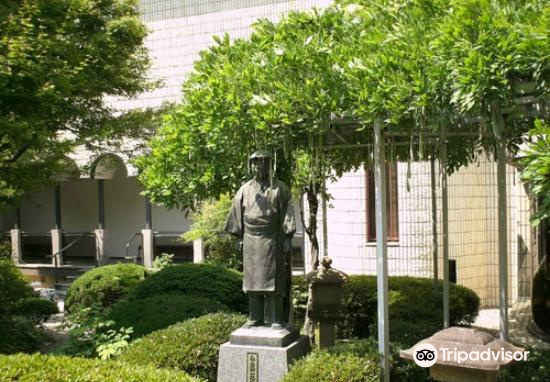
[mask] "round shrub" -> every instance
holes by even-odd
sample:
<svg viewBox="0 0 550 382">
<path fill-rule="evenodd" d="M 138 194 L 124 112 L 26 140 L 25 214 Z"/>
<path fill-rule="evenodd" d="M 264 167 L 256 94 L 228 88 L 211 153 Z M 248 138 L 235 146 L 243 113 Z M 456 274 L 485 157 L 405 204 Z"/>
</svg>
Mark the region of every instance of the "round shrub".
<svg viewBox="0 0 550 382">
<path fill-rule="evenodd" d="M 14 265 L 11 259 L 9 258 L 0 257 L 0 317 L 10 315 L 15 303 L 21 299 L 33 297 L 33 291 L 32 289 L 25 279 L 20 269 Z"/>
<path fill-rule="evenodd" d="M 39 323 L 46 321 L 52 314 L 58 313 L 58 307 L 54 302 L 40 298 L 36 297 L 31 297 L 29 298 L 25 298 L 18 301 L 14 304 L 14 309 L 13 314 L 29 318 L 31 320 L 34 322 Z"/>
<path fill-rule="evenodd" d="M 104 308 L 109 307 L 136 287 L 146 276 L 146 269 L 142 266 L 134 264 L 113 264 L 92 269 L 81 276 L 72 283 L 67 292 L 65 299 L 65 307 L 69 312 L 86 307 L 92 307 L 98 305 Z"/>
<path fill-rule="evenodd" d="M 389 299 L 390 338 L 395 341 L 407 346 L 411 345 L 442 328 L 442 282 L 438 283 L 436 289 L 432 279 L 400 276 L 393 276 L 388 279 Z M 366 338 L 376 334 L 377 312 L 377 293 L 375 276 L 358 275 L 349 277 L 348 281 L 344 285 L 343 295 L 344 315 L 339 328 L 340 336 L 344 338 Z M 450 284 L 450 317 L 451 325 L 463 324 L 467 325 L 473 322 L 478 314 L 480 301 L 478 296 L 471 290 L 460 285 Z M 293 295 L 295 303 L 295 323 L 303 322 L 304 318 L 307 299 L 307 284 L 303 277 L 293 277 L 294 290 Z"/>
<path fill-rule="evenodd" d="M 159 368 L 176 368 L 194 376 L 207 379 L 211 381 L 216 381 L 219 346 L 229 340 L 231 332 L 242 326 L 246 319 L 243 315 L 227 313 L 214 313 L 182 322 L 152 333 L 132 343 L 127 350 L 119 359 L 123 361 L 140 365 L 149 364 Z"/>
<path fill-rule="evenodd" d="M 171 293 L 176 293 L 192 295 L 213 299 L 225 305 L 230 309 L 235 311 L 242 312 L 246 311 L 247 305 L 244 294 L 242 291 L 242 276 L 239 272 L 210 264 L 198 264 L 189 263 L 180 265 L 167 267 L 147 278 L 144 282 L 137 286 L 134 290 L 128 297 L 128 299 L 142 299 L 157 295 Z"/>
<path fill-rule="evenodd" d="M 120 301 L 113 306 L 107 317 L 110 320 L 114 321 L 116 327 L 133 328 L 132 338 L 136 338 L 152 332 L 156 330 L 163 329 L 175 323 L 206 314 L 220 311 L 227 310 L 225 306 L 216 301 L 206 298 L 188 295 L 176 294 L 163 294 L 136 300 L 124 300 Z"/>
<path fill-rule="evenodd" d="M 17 354 L 10 356 L 0 356 L 0 381 L 16 381 L 25 382 L 44 381 L 67 382 L 79 381 L 86 382 L 163 382 L 167 381 L 176 382 L 198 382 L 200 381 L 183 373 L 166 370 L 158 370 L 149 366 L 128 365 L 116 362 L 36 354 L 32 355 Z"/>
</svg>

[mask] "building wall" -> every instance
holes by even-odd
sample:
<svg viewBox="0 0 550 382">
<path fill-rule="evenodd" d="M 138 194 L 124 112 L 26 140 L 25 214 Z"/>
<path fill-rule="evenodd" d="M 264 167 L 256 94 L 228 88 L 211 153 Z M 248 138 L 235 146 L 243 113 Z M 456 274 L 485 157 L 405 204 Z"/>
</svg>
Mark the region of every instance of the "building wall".
<svg viewBox="0 0 550 382">
<path fill-rule="evenodd" d="M 285 14 L 293 10 L 301 10 L 326 6 L 332 1 L 326 0 L 219 0 L 210 1 L 141 0 L 140 7 L 143 12 L 143 19 L 151 31 L 146 40 L 146 44 L 154 61 L 151 78 L 163 80 L 163 86 L 151 92 L 146 93 L 132 100 L 110 99 L 111 103 L 116 107 L 124 110 L 141 107 L 158 107 L 165 101 L 178 102 L 181 98 L 181 86 L 186 76 L 193 69 L 193 62 L 199 58 L 199 52 L 214 44 L 213 35 L 221 36 L 228 32 L 231 39 L 248 37 L 251 32 L 251 26 L 258 18 L 266 18 L 275 21 Z"/>
</svg>

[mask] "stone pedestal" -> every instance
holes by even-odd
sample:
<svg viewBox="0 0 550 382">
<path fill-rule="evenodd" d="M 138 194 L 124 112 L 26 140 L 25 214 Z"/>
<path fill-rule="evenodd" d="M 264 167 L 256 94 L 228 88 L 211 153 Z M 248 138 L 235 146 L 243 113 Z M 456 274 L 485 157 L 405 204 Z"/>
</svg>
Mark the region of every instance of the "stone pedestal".
<svg viewBox="0 0 550 382">
<path fill-rule="evenodd" d="M 60 252 L 62 248 L 62 230 L 58 229 L 51 229 L 52 251 L 52 266 L 59 266 L 63 265 L 63 253 Z"/>
<path fill-rule="evenodd" d="M 292 362 L 308 353 L 310 349 L 308 336 L 300 336 L 297 329 L 291 326 L 282 330 L 275 330 L 265 327 L 241 328 L 232 333 L 231 340 L 220 347 L 217 382 L 276 382 L 282 379 L 287 372 Z"/>
<path fill-rule="evenodd" d="M 203 263 L 205 259 L 205 253 L 204 243 L 203 239 L 198 239 L 193 241 L 193 262 L 196 263 Z"/>
<path fill-rule="evenodd" d="M 154 259 L 154 234 L 153 230 L 149 229 L 144 229 L 141 231 L 143 240 L 143 263 L 144 267 L 148 268 L 152 268 Z"/>
<path fill-rule="evenodd" d="M 21 234 L 21 230 L 19 229 L 12 229 L 10 232 L 11 241 L 11 245 L 12 251 L 11 255 L 13 263 L 17 265 L 21 264 L 22 260 L 22 249 Z"/>
<path fill-rule="evenodd" d="M 96 262 L 98 266 L 101 266 L 107 264 L 108 258 L 107 259 L 106 248 L 107 230 L 103 229 L 94 230 L 96 246 Z"/>
</svg>

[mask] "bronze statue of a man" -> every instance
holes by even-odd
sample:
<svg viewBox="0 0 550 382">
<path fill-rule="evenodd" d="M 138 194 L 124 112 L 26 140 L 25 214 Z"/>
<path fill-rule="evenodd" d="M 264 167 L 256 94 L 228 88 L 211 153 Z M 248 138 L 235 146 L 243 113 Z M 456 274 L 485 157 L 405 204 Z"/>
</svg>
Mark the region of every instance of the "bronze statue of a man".
<svg viewBox="0 0 550 382">
<path fill-rule="evenodd" d="M 249 164 L 254 175 L 253 179 L 243 184 L 235 196 L 225 229 L 228 232 L 242 239 L 243 263 L 244 272 L 243 283 L 243 291 L 249 296 L 249 318 L 245 327 L 259 326 L 268 323 L 274 329 L 282 329 L 286 324 L 283 299 L 289 295 L 289 275 L 287 271 L 286 254 L 291 248 L 291 240 L 295 230 L 295 220 L 290 191 L 287 185 L 271 177 L 272 159 L 270 152 L 261 150 L 254 153 L 249 157 Z M 263 318 L 266 304 L 271 317 Z"/>
</svg>

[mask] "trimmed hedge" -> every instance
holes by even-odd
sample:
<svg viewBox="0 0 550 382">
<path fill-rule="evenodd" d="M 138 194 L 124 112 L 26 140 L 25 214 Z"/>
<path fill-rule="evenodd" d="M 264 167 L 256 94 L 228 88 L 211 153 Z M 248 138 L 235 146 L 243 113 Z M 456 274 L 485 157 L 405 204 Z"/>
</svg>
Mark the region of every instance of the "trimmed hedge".
<svg viewBox="0 0 550 382">
<path fill-rule="evenodd" d="M 377 382 L 381 380 L 382 371 L 379 365 L 379 358 L 376 341 L 372 339 L 358 340 L 340 343 L 331 348 L 313 351 L 309 356 L 298 361 L 292 366 L 290 371 L 284 378 L 283 382 L 307 382 L 311 381 L 328 382 Z M 391 344 L 390 349 L 390 381 L 395 382 L 423 381 L 428 379 L 428 371 L 404 360 L 399 357 L 399 349 Z"/>
<path fill-rule="evenodd" d="M 107 316 L 107 320 L 114 320 L 116 327 L 133 328 L 132 338 L 137 338 L 156 330 L 163 329 L 178 322 L 210 313 L 227 310 L 225 306 L 218 302 L 213 300 L 201 297 L 178 294 L 162 294 L 155 296 L 132 301 L 122 300 L 115 304 Z"/>
<path fill-rule="evenodd" d="M 246 312 L 248 305 L 242 290 L 242 274 L 236 271 L 209 264 L 199 264 L 187 263 L 180 265 L 172 266 L 165 268 L 149 277 L 132 291 L 128 296 L 128 300 L 142 299 L 162 294 L 177 293 L 191 295 L 213 299 L 225 305 L 230 309 L 239 312 Z"/>
<path fill-rule="evenodd" d="M 65 306 L 68 312 L 73 312 L 82 308 L 100 305 L 103 309 L 109 307 L 126 295 L 133 289 L 146 277 L 147 273 L 146 269 L 142 266 L 134 264 L 113 264 L 92 269 L 81 276 L 72 283 L 67 292 L 65 299 Z"/>
<path fill-rule="evenodd" d="M 283 382 L 309 382 L 313 381 L 320 382 L 379 382 L 381 377 L 381 372 L 376 357 L 361 357 L 354 354 L 333 354 L 329 351 L 321 351 L 313 353 L 305 358 L 298 361 L 292 367 L 290 371 L 283 380 Z"/>
<path fill-rule="evenodd" d="M 83 382 L 163 382 L 167 381 L 176 382 L 198 382 L 200 381 L 183 373 L 167 370 L 158 370 L 153 367 L 131 365 L 110 361 L 103 361 L 87 359 L 35 354 L 29 355 L 18 354 L 11 356 L 0 356 L 0 381 L 37 382 L 35 381 L 68 382 L 78 381 Z"/>
<path fill-rule="evenodd" d="M 442 328 L 442 283 L 439 283 L 436 292 L 432 279 L 395 276 L 388 279 L 389 300 L 390 337 L 392 341 L 400 343 L 405 346 L 410 346 L 422 339 L 431 335 L 436 331 Z M 358 275 L 349 277 L 348 282 L 344 284 L 344 317 L 340 324 L 339 333 L 342 338 L 366 338 L 376 334 L 377 311 L 376 280 L 375 276 Z M 451 284 L 450 291 L 450 325 L 467 325 L 473 322 L 478 314 L 480 301 L 478 296 L 471 290 L 459 285 Z M 293 277 L 295 306 L 295 321 L 299 323 L 304 320 L 307 297 L 307 284 L 302 276 Z"/>
<path fill-rule="evenodd" d="M 246 320 L 245 316 L 239 314 L 216 313 L 189 320 L 171 326 L 165 329 L 154 332 L 132 343 L 127 350 L 118 360 L 139 365 L 148 364 L 162 368 L 173 368 L 181 370 L 193 376 L 207 379 L 216 382 L 219 346 L 229 340 L 231 332 L 242 326 Z"/>
</svg>

